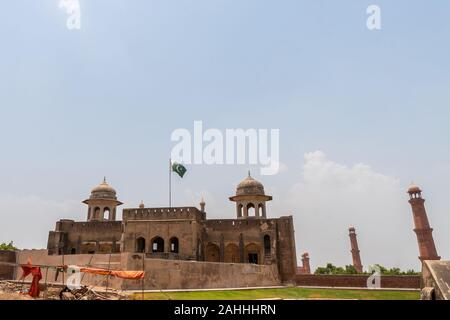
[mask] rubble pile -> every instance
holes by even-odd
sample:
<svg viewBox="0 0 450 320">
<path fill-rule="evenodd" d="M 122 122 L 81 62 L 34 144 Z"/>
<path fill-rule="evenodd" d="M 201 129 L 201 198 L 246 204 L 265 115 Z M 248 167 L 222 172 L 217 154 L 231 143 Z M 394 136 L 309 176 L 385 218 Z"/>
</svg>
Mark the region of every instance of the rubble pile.
<svg viewBox="0 0 450 320">
<path fill-rule="evenodd" d="M 92 288 L 88 287 L 84 287 L 74 290 L 63 290 L 60 295 L 61 300 L 126 300 L 127 298 L 126 296 L 116 291 L 110 289 L 108 292 L 101 292 L 97 291 Z"/>
<path fill-rule="evenodd" d="M 84 287 L 74 290 L 70 290 L 67 288 L 62 289 L 61 286 L 48 285 L 47 287 L 41 284 L 41 291 L 38 299 L 45 300 L 126 300 L 127 296 L 113 289 L 109 289 L 108 292 L 100 288 Z M 30 283 L 23 283 L 16 281 L 0 281 L 0 300 L 32 300 L 33 298 L 28 295 Z"/>
</svg>

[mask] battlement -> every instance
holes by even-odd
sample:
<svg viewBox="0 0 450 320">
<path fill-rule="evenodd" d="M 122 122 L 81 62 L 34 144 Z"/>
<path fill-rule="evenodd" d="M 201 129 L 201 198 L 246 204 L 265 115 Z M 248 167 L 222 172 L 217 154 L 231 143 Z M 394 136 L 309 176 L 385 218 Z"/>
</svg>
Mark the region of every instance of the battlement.
<svg viewBox="0 0 450 320">
<path fill-rule="evenodd" d="M 206 214 L 195 207 L 182 207 L 170 208 L 167 207 L 163 208 L 144 208 L 124 209 L 122 215 L 123 221 L 144 220 L 178 220 L 182 219 L 191 220 L 198 220 L 198 221 L 206 219 Z"/>
<path fill-rule="evenodd" d="M 251 228 L 265 224 L 269 226 L 275 225 L 277 219 L 250 219 L 211 219 L 205 221 L 205 226 L 211 228 L 218 230 L 219 229 L 229 229 L 227 230 L 234 229 L 238 230 L 240 229 Z"/>
<path fill-rule="evenodd" d="M 56 223 L 56 227 L 55 231 L 66 232 L 79 232 L 97 230 L 122 231 L 122 221 L 98 221 L 80 222 L 76 222 L 73 220 L 61 220 Z"/>
</svg>

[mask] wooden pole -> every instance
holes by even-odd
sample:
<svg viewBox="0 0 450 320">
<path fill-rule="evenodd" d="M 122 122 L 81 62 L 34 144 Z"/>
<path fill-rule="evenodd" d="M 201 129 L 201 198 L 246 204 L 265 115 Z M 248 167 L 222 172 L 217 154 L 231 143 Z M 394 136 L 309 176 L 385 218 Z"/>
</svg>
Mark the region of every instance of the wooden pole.
<svg viewBox="0 0 450 320">
<path fill-rule="evenodd" d="M 93 266 L 92 265 L 92 261 L 95 254 L 92 254 L 91 258 L 90 259 L 88 264 L 86 265 L 89 267 Z M 82 277 L 81 275 L 80 286 L 83 281 L 86 273 L 83 273 Z"/>
<path fill-rule="evenodd" d="M 64 271 L 65 259 L 64 248 L 64 244 L 62 247 L 62 279 L 63 289 L 65 286 L 65 278 Z"/>
<path fill-rule="evenodd" d="M 48 271 L 48 269 L 50 268 L 46 267 L 45 278 L 45 284 L 44 299 L 47 299 L 48 287 L 47 283 Z"/>
<path fill-rule="evenodd" d="M 144 294 L 145 278 L 145 249 L 142 256 L 143 260 L 142 263 L 143 273 L 144 271 L 144 275 L 141 282 L 142 287 L 140 288 L 142 289 L 141 292 L 141 299 L 144 300 Z"/>
<path fill-rule="evenodd" d="M 172 168 L 172 162 L 170 157 L 169 160 L 169 208 L 171 208 L 172 204 L 171 188 L 171 184 Z"/>
<path fill-rule="evenodd" d="M 108 292 L 108 288 L 110 273 L 111 258 L 112 254 L 112 246 L 111 244 L 111 248 L 109 256 L 108 267 L 108 272 L 106 280 L 106 295 Z"/>
</svg>

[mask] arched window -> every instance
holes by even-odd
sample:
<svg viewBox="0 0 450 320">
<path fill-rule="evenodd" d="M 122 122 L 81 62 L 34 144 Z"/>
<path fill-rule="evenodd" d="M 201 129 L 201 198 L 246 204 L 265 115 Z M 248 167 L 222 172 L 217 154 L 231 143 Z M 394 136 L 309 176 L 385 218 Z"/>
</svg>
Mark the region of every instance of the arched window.
<svg viewBox="0 0 450 320">
<path fill-rule="evenodd" d="M 258 206 L 258 216 L 263 217 L 264 215 L 263 204 L 260 203 Z"/>
<path fill-rule="evenodd" d="M 92 218 L 95 220 L 98 220 L 100 217 L 100 208 L 98 207 L 97 206 L 94 210 L 94 214 Z"/>
<path fill-rule="evenodd" d="M 265 235 L 264 238 L 264 251 L 266 255 L 271 254 L 271 244 L 270 237 L 269 235 Z"/>
<path fill-rule="evenodd" d="M 155 237 L 152 242 L 152 251 L 153 253 L 160 252 L 164 252 L 164 240 L 160 237 Z"/>
<path fill-rule="evenodd" d="M 109 208 L 105 208 L 103 212 L 103 220 L 109 220 L 110 218 L 110 210 Z"/>
<path fill-rule="evenodd" d="M 244 205 L 240 204 L 238 206 L 238 217 L 243 217 L 243 206 Z"/>
<path fill-rule="evenodd" d="M 249 203 L 247 206 L 247 212 L 249 217 L 256 216 L 256 212 L 255 207 L 253 203 Z"/>
<path fill-rule="evenodd" d="M 170 239 L 170 252 L 173 253 L 179 253 L 179 242 L 178 238 L 174 237 Z"/>
<path fill-rule="evenodd" d="M 76 254 L 76 249 L 74 248 L 71 249 L 71 254 L 74 254 L 72 255 Z"/>
<path fill-rule="evenodd" d="M 145 251 L 145 239 L 142 237 L 140 237 L 136 239 L 136 252 L 144 253 Z"/>
</svg>

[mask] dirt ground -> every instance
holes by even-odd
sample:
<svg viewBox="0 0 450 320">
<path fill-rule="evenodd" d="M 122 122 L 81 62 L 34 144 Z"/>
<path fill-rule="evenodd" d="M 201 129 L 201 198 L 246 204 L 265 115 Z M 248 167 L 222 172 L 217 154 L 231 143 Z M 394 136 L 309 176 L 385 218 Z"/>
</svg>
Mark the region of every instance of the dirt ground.
<svg viewBox="0 0 450 320">
<path fill-rule="evenodd" d="M 39 298 L 33 298 L 28 295 L 29 283 L 23 283 L 15 281 L 0 281 L 0 300 L 61 300 L 60 295 L 62 288 L 61 286 L 56 286 L 48 285 L 46 288 L 44 285 L 40 285 L 40 290 L 41 290 Z M 62 293 L 63 300 L 123 300 L 128 299 L 128 296 L 121 294 L 114 290 L 110 289 L 108 293 L 102 292 L 102 288 L 84 287 L 80 289 Z"/>
</svg>

